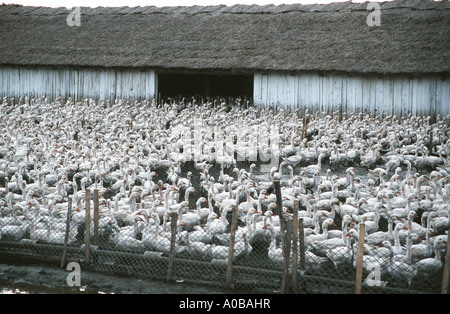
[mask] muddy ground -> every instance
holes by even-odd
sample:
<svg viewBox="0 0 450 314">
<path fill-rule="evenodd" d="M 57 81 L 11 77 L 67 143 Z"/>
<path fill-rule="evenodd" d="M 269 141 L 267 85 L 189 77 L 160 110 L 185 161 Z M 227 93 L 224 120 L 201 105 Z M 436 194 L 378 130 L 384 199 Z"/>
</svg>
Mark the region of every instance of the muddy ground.
<svg viewBox="0 0 450 314">
<path fill-rule="evenodd" d="M 247 293 L 243 290 L 229 289 L 204 285 L 173 281 L 169 281 L 145 279 L 141 279 L 134 277 L 125 277 L 108 275 L 81 269 L 81 287 L 69 287 L 67 284 L 67 278 L 70 272 L 64 268 L 52 265 L 40 264 L 27 265 L 14 263 L 3 263 L 0 258 L 0 294 L 19 293 L 24 293 L 37 294 L 41 293 L 50 294 L 238 294 Z"/>
</svg>

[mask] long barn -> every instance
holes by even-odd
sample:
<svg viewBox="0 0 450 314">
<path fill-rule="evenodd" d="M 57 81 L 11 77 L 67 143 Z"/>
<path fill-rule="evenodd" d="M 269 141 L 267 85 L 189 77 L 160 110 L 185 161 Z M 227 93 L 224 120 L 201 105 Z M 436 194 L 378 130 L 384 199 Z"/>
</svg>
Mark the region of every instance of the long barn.
<svg viewBox="0 0 450 314">
<path fill-rule="evenodd" d="M 105 99 L 159 99 L 166 96 L 188 96 L 197 94 L 207 96 L 249 96 L 256 105 L 330 111 L 380 113 L 402 115 L 411 114 L 437 116 L 450 114 L 450 3 L 446 1 L 403 0 L 379 3 L 379 8 L 370 9 L 369 2 L 361 3 L 344 2 L 328 4 L 302 5 L 256 5 L 169 7 L 81 7 L 78 16 L 73 9 L 0 5 L 0 95 L 11 97 L 33 96 L 86 98 L 91 97 Z"/>
</svg>

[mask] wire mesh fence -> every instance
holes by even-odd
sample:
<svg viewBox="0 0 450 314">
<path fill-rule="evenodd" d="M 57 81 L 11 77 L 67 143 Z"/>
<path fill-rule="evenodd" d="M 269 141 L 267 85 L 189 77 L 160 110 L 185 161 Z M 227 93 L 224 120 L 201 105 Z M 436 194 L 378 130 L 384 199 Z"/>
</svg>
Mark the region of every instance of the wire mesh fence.
<svg viewBox="0 0 450 314">
<path fill-rule="evenodd" d="M 16 254 L 60 258 L 62 265 L 68 260 L 75 260 L 94 270 L 121 275 L 170 280 L 181 280 L 189 282 L 232 287 L 272 293 L 360 293 L 434 293 L 441 292 L 444 268 L 443 263 L 447 245 L 447 235 L 432 237 L 432 232 L 428 230 L 422 245 L 420 236 L 398 220 L 392 232 L 392 241 L 376 236 L 376 232 L 370 232 L 370 221 L 356 224 L 353 220 L 342 219 L 342 228 L 333 228 L 337 220 L 322 216 L 317 220 L 321 227 L 318 232 L 308 227 L 308 219 L 302 216 L 305 210 L 298 210 L 300 202 L 295 200 L 294 210 L 280 212 L 275 205 L 263 213 L 250 208 L 247 212 L 233 205 L 220 216 L 206 208 L 196 211 L 175 207 L 160 213 L 143 209 L 132 212 L 128 210 L 112 212 L 99 198 L 98 189 L 92 193 L 87 188 L 84 197 L 85 211 L 70 206 L 48 215 L 30 216 L 16 206 L 11 216 L 2 218 L 0 254 Z M 36 211 L 44 210 L 36 207 Z"/>
</svg>

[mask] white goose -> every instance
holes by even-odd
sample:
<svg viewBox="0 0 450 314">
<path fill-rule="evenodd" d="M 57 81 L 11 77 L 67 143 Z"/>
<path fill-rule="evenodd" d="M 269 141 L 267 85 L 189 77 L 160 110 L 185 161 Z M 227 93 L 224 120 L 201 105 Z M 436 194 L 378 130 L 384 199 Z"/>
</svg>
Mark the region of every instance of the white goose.
<svg viewBox="0 0 450 314">
<path fill-rule="evenodd" d="M 342 239 L 344 245 L 338 245 L 327 250 L 326 251 L 326 256 L 332 261 L 335 268 L 339 267 L 343 264 L 350 263 L 353 257 L 353 252 L 351 242 L 351 237 L 354 232 L 356 233 L 355 229 L 350 229 L 349 232 L 344 232 Z"/>
<path fill-rule="evenodd" d="M 270 260 L 276 263 L 281 263 L 283 262 L 283 258 L 282 249 L 276 245 L 276 233 L 273 227 L 273 225 L 269 224 L 268 223 L 266 227 L 270 234 L 270 244 L 268 250 L 268 256 Z"/>
<path fill-rule="evenodd" d="M 139 240 L 132 236 L 119 231 L 113 234 L 113 239 L 118 248 L 122 249 L 123 250 L 130 250 L 132 251 L 137 250 L 139 251 L 144 249 L 144 245 L 142 241 L 143 240 Z"/>
<path fill-rule="evenodd" d="M 215 234 L 219 234 L 224 233 L 227 227 L 228 223 L 226 220 L 220 219 L 219 220 L 219 216 L 215 213 L 213 212 L 208 215 L 207 222 L 207 226 L 206 226 L 208 234 L 213 237 Z"/>
<path fill-rule="evenodd" d="M 29 231 L 31 226 L 30 222 L 26 221 L 25 217 L 22 217 L 23 220 L 21 224 L 15 225 L 11 224 L 1 227 L 0 232 L 0 236 L 4 239 L 8 239 L 19 240 L 23 238 L 25 234 Z"/>
<path fill-rule="evenodd" d="M 344 215 L 348 215 L 352 216 L 355 215 L 359 215 L 361 209 L 361 205 L 367 201 L 363 198 L 361 198 L 358 202 L 356 207 L 351 205 L 346 204 L 342 204 L 342 203 L 340 200 L 338 204 L 339 205 L 337 210 L 336 210 L 338 214 L 342 217 L 346 216 Z"/>
<path fill-rule="evenodd" d="M 347 244 L 344 240 L 344 234 L 342 238 L 328 238 L 328 228 L 333 225 L 335 225 L 332 219 L 328 218 L 322 224 L 322 234 L 318 234 L 314 235 L 311 235 L 307 237 L 308 244 L 311 250 L 316 254 L 320 256 L 326 256 L 326 250 L 339 246 L 344 246 Z"/>
<path fill-rule="evenodd" d="M 417 275 L 418 269 L 416 265 L 409 262 L 402 258 L 401 259 L 397 258 L 393 258 L 396 256 L 395 255 L 390 256 L 390 261 L 386 269 L 390 276 L 391 275 L 393 278 L 398 279 L 402 279 L 407 280 L 409 287 L 412 283 L 413 278 Z"/>
<path fill-rule="evenodd" d="M 380 212 L 380 208 L 384 207 L 384 205 L 382 204 L 377 204 L 375 207 L 375 213 L 367 213 L 360 216 L 363 222 L 364 220 L 365 224 L 365 230 L 366 234 L 372 234 L 378 231 L 379 229 Z"/>
<path fill-rule="evenodd" d="M 433 228 L 437 234 L 439 234 L 443 233 L 448 229 L 450 216 L 450 205 L 447 204 L 447 216 L 443 216 L 446 214 L 442 213 L 442 216 L 438 215 L 431 221 L 431 228 Z"/>
<path fill-rule="evenodd" d="M 195 191 L 197 190 L 193 187 L 192 186 L 188 187 L 185 191 L 185 198 L 184 200 L 189 203 L 190 201 L 190 197 L 191 193 L 197 192 Z"/>
<path fill-rule="evenodd" d="M 185 232 L 184 235 L 188 253 L 193 257 L 198 258 L 204 258 L 208 253 L 208 244 L 205 243 L 208 241 L 202 241 L 202 238 L 198 237 L 195 232 Z M 199 231 L 201 230 L 196 230 Z"/>
<path fill-rule="evenodd" d="M 434 243 L 434 251 L 435 257 L 433 258 L 426 258 L 421 260 L 416 263 L 417 268 L 419 272 L 426 275 L 430 275 L 435 273 L 440 270 L 443 266 L 443 264 L 441 258 L 440 249 L 445 248 L 446 246 L 446 240 L 442 237 L 438 237 Z"/>
<path fill-rule="evenodd" d="M 224 208 L 227 207 L 231 207 L 239 205 L 239 200 L 241 191 L 245 190 L 243 186 L 239 186 L 236 191 L 236 195 L 234 199 L 232 198 L 226 198 L 220 202 L 216 201 L 216 206 Z M 231 196 L 231 193 L 230 194 Z"/>
<path fill-rule="evenodd" d="M 423 243 L 411 245 L 410 250 L 409 248 L 410 255 L 413 261 L 418 261 L 416 260 L 427 258 L 431 256 L 433 252 L 433 250 L 430 238 L 433 233 L 434 232 L 430 229 L 427 230 L 426 239 L 426 244 L 421 244 Z"/>
<path fill-rule="evenodd" d="M 311 165 L 304 167 L 301 168 L 302 171 L 303 169 L 306 173 L 307 174 L 311 176 L 318 171 L 320 174 L 320 172 L 322 168 L 322 161 L 325 156 L 322 152 L 318 157 L 318 161 L 316 165 Z"/>
</svg>

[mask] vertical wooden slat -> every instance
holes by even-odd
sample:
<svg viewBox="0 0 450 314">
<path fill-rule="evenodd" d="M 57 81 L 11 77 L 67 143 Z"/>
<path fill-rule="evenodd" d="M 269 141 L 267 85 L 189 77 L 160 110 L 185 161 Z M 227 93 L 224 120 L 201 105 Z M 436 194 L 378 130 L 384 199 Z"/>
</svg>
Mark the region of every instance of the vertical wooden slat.
<svg viewBox="0 0 450 314">
<path fill-rule="evenodd" d="M 281 293 L 286 293 L 289 289 L 289 255 L 287 249 L 286 240 L 286 232 L 285 221 L 283 215 L 282 199 L 281 192 L 281 186 L 279 180 L 274 180 L 273 182 L 275 190 L 277 201 L 276 200 L 277 206 L 277 211 L 276 211 L 279 216 L 280 226 L 281 240 L 281 244 L 283 259 L 283 276 L 282 280 Z"/>
<path fill-rule="evenodd" d="M 298 225 L 299 237 L 299 251 L 300 259 L 299 257 L 300 263 L 300 268 L 301 272 L 304 272 L 305 270 L 306 263 L 305 254 L 305 250 L 304 233 L 304 229 L 303 218 L 300 218 L 299 221 Z"/>
<path fill-rule="evenodd" d="M 62 256 L 61 261 L 61 267 L 64 267 L 66 262 L 66 257 L 67 245 L 69 236 L 70 228 L 71 217 L 72 203 L 72 199 L 69 197 L 67 214 L 66 227 L 64 243 L 64 247 Z"/>
<path fill-rule="evenodd" d="M 238 208 L 239 207 L 235 206 L 232 211 L 232 218 L 230 236 L 229 248 L 228 257 L 227 269 L 226 282 L 226 287 L 230 288 L 231 286 L 232 278 L 233 258 L 234 252 L 235 236 L 237 225 Z"/>
<path fill-rule="evenodd" d="M 88 264 L 90 263 L 90 226 L 91 222 L 90 213 L 90 196 L 91 192 L 89 188 L 87 188 L 85 192 L 85 209 L 86 213 L 85 230 L 85 263 Z"/>
<path fill-rule="evenodd" d="M 358 255 L 356 269 L 356 278 L 355 291 L 356 295 L 361 293 L 362 279 L 362 268 L 364 249 L 364 241 L 365 229 L 365 225 L 364 223 L 360 223 L 359 237 L 358 246 Z"/>
<path fill-rule="evenodd" d="M 94 227 L 94 245 L 98 246 L 99 244 L 99 199 L 99 193 L 98 189 L 95 189 L 94 192 L 94 221 L 93 219 Z"/>
<path fill-rule="evenodd" d="M 299 203 L 298 199 L 294 199 L 293 217 L 292 224 L 292 292 L 297 294 L 298 290 L 297 280 L 298 270 L 298 222 L 299 224 L 298 217 L 298 213 Z"/>
<path fill-rule="evenodd" d="M 169 260 L 168 267 L 167 276 L 166 280 L 168 281 L 171 280 L 172 276 L 173 268 L 173 264 L 175 253 L 175 247 L 176 243 L 175 243 L 177 231 L 177 226 L 178 214 L 176 213 L 171 213 L 171 242 Z"/>
<path fill-rule="evenodd" d="M 443 272 L 441 294 L 448 294 L 449 292 L 449 288 L 448 290 L 449 285 L 450 273 L 450 240 L 449 242 L 447 238 L 446 252 L 445 261 Z M 450 225 L 449 223 L 448 230 L 448 234 L 450 234 Z"/>
</svg>

